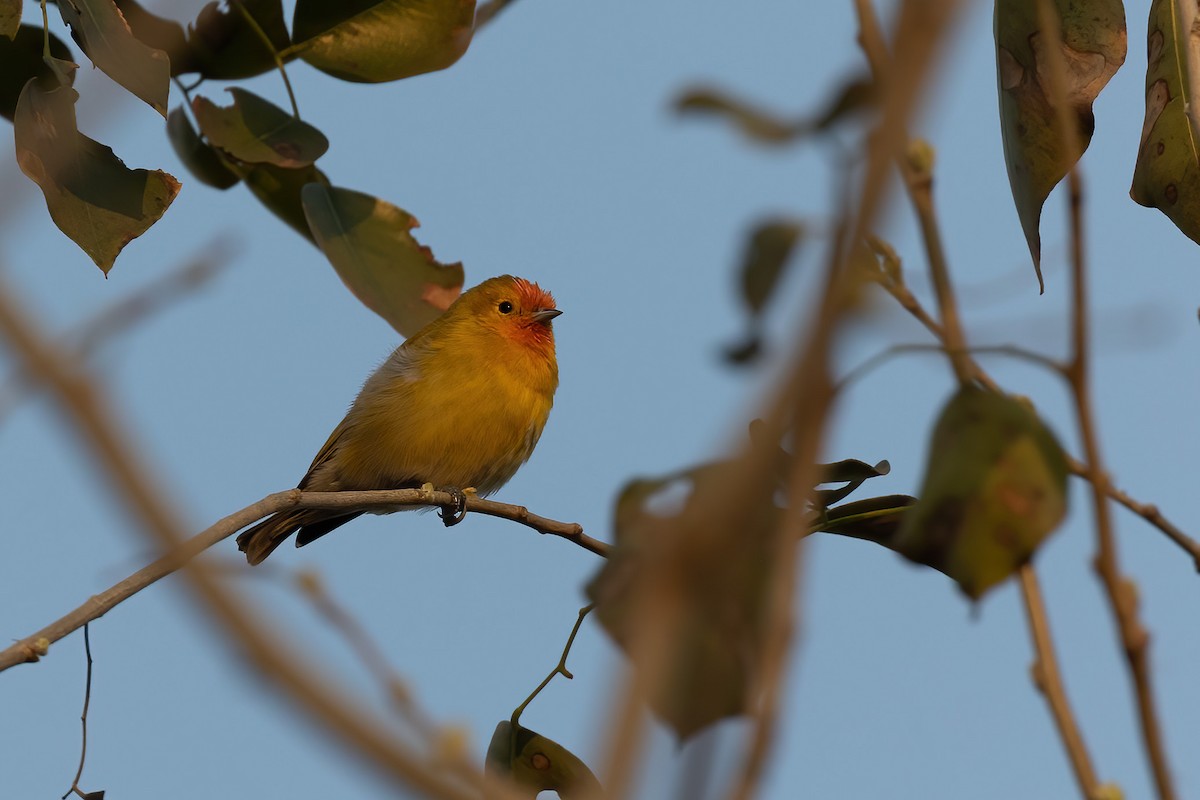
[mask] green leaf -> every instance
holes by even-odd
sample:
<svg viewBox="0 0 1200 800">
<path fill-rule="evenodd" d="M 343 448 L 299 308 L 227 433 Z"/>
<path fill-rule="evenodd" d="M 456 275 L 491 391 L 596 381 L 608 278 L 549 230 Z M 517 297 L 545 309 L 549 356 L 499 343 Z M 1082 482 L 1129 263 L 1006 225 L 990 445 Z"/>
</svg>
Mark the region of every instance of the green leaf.
<svg viewBox="0 0 1200 800">
<path fill-rule="evenodd" d="M 1051 34 L 1041 30 L 1037 0 L 996 0 L 994 20 L 1002 138 L 1011 189 L 1039 281 L 1044 291 L 1040 266 L 1041 245 L 1039 227 L 1041 210 L 1050 192 L 1078 160 L 1089 143 L 1094 127 L 1092 103 L 1125 59 L 1127 47 L 1124 11 L 1121 0 L 1093 0 L 1084 4 L 1070 0 L 1054 0 L 1063 36 L 1051 43 Z M 1065 65 L 1067 98 L 1071 118 L 1078 120 L 1080 151 L 1067 153 L 1055 103 L 1051 54 L 1056 49 Z"/>
<path fill-rule="evenodd" d="M 520 725 L 515 728 L 506 720 L 498 723 L 488 748 L 485 764 L 487 774 L 506 777 L 520 788 L 529 790 L 524 796 L 533 799 L 542 791 L 555 791 L 564 800 L 585 797 L 600 797 L 601 786 L 593 773 L 582 760 L 554 741 Z"/>
<path fill-rule="evenodd" d="M 161 50 L 167 54 L 170 64 L 170 75 L 174 76 L 195 71 L 192 54 L 189 48 L 183 28 L 178 22 L 160 17 L 148 11 L 133 0 L 115 0 L 116 6 L 124 17 L 133 35 L 140 41 L 153 49 Z"/>
<path fill-rule="evenodd" d="M 242 89 L 230 88 L 234 103 L 228 107 L 220 107 L 203 97 L 194 97 L 192 107 L 201 131 L 212 145 L 225 151 L 238 160 L 247 163 L 265 163 L 291 169 L 309 166 L 328 150 L 328 140 L 318 129 L 296 118 L 262 98 Z"/>
<path fill-rule="evenodd" d="M 9 39 L 14 39 L 21 25 L 22 7 L 21 0 L 0 0 L 0 37 L 5 37 Z"/>
<path fill-rule="evenodd" d="M 895 540 L 907 512 L 918 500 L 908 495 L 889 495 L 850 502 L 828 509 L 813 523 L 812 532 L 829 533 L 873 542 L 895 551 L 896 544 Z"/>
<path fill-rule="evenodd" d="M 163 51 L 144 44 L 134 36 L 123 15 L 112 0 L 59 0 L 59 8 L 64 22 L 70 26 L 77 42 L 93 63 L 116 82 L 166 116 L 171 70 L 168 55 Z"/>
<path fill-rule="evenodd" d="M 1195 115 L 1200 101 L 1200 87 L 1191 80 L 1200 68 L 1200 56 L 1188 44 L 1192 27 L 1191 20 L 1180 18 L 1184 8 L 1170 0 L 1152 0 L 1148 25 L 1148 57 L 1146 77 L 1146 111 L 1139 151 L 1130 192 L 1132 199 L 1144 206 L 1158 208 L 1187 236 L 1200 244 L 1200 122 Z"/>
<path fill-rule="evenodd" d="M 237 184 L 240 180 L 239 176 L 228 167 L 215 149 L 201 139 L 193 127 L 182 107 L 177 107 L 169 113 L 167 120 L 168 137 L 178 157 L 191 174 L 204 184 L 220 189 L 227 189 Z"/>
<path fill-rule="evenodd" d="M 293 21 L 293 37 L 297 44 L 295 51 L 303 60 L 320 70 L 344 80 L 362 82 L 382 82 L 396 80 L 449 67 L 465 53 L 472 39 L 475 0 L 347 0 L 337 4 L 319 0 L 298 0 Z"/>
<path fill-rule="evenodd" d="M 934 430 L 919 502 L 906 514 L 894 548 L 913 561 L 934 567 L 956 580 L 964 593 L 974 601 L 1030 560 L 1039 545 L 1063 521 L 1067 506 L 1067 461 L 1053 435 L 1027 406 L 1013 398 L 965 386 L 946 405 Z"/>
<path fill-rule="evenodd" d="M 52 88 L 58 83 L 51 68 L 42 58 L 44 30 L 39 26 L 21 25 L 12 39 L 0 38 L 0 115 L 11 121 L 21 92 L 28 80 L 35 77 L 42 79 L 46 88 Z M 50 51 L 53 56 L 68 61 L 72 56 L 70 48 L 57 37 L 50 34 Z"/>
<path fill-rule="evenodd" d="M 78 244 L 107 275 L 121 249 L 160 219 L 180 188 L 177 179 L 163 171 L 130 170 L 110 149 L 77 132 L 74 105 L 78 95 L 70 86 L 47 90 L 36 80 L 29 80 L 19 99 L 15 115 L 15 142 L 18 162 L 23 172 L 41 187 L 54 223 L 70 238 Z"/>
<path fill-rule="evenodd" d="M 248 168 L 244 177 L 247 186 L 259 201 L 273 213 L 295 230 L 317 245 L 316 240 L 311 232 L 301 199 L 301 189 L 312 182 L 328 186 L 328 178 L 314 165 L 298 169 L 287 169 L 268 164 L 258 164 Z"/>
<path fill-rule="evenodd" d="M 464 279 L 462 264 L 444 265 L 435 260 L 429 249 L 419 244 L 409 232 L 419 224 L 415 218 L 397 207 L 369 195 L 341 188 L 312 184 L 303 188 L 302 195 L 304 211 L 316 241 L 349 289 L 369 308 L 382 317 L 406 338 L 440 315 L 460 293 Z"/>
<path fill-rule="evenodd" d="M 189 29 L 188 44 L 193 54 L 195 70 L 205 77 L 221 80 L 238 80 L 255 76 L 276 67 L 274 57 L 258 33 L 238 9 L 227 5 L 223 9 L 218 2 L 211 2 L 202 9 L 195 22 Z M 284 18 L 281 0 L 242 0 L 241 5 L 266 35 L 277 52 L 284 52 L 292 44 Z"/>
<path fill-rule="evenodd" d="M 753 701 L 751 690 L 758 672 L 765 630 L 767 592 L 775 551 L 780 510 L 772 502 L 774 486 L 766 459 L 751 461 L 737 459 L 699 466 L 667 477 L 632 480 L 620 493 L 615 508 L 615 549 L 586 589 L 602 628 L 629 655 L 648 683 L 650 708 L 683 740 L 722 719 L 745 713 Z M 670 606 L 679 610 L 670 621 L 670 634 L 663 632 L 665 653 L 661 658 L 635 647 L 649 608 L 662 607 L 658 593 L 672 588 Z"/>
</svg>

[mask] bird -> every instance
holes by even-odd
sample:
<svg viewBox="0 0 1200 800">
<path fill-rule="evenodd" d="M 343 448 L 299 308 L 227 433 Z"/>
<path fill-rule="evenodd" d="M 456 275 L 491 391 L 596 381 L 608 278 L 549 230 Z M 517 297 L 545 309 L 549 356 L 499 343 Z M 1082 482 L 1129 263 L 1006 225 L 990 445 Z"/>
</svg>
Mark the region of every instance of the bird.
<svg viewBox="0 0 1200 800">
<path fill-rule="evenodd" d="M 347 413 L 315 457 L 297 488 L 315 492 L 434 487 L 471 491 L 486 497 L 501 488 L 531 456 L 547 421 L 559 380 L 552 321 L 561 314 L 552 295 L 534 282 L 506 274 L 489 279 L 462 293 L 446 311 L 406 340 L 369 376 Z M 295 532 L 297 547 L 307 545 L 365 512 L 330 509 L 293 509 L 275 513 L 236 538 L 250 565 L 259 564 Z"/>
</svg>

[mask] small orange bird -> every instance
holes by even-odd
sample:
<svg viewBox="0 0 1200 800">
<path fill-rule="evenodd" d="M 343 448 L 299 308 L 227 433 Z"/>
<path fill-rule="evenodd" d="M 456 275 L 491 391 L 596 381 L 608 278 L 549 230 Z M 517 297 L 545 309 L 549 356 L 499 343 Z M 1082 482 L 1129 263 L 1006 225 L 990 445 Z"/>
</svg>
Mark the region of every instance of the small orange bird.
<svg viewBox="0 0 1200 800">
<path fill-rule="evenodd" d="M 326 491 L 416 488 L 428 482 L 439 488 L 471 488 L 484 497 L 500 489 L 531 455 L 548 418 L 559 379 L 551 321 L 560 314 L 551 295 L 527 280 L 505 275 L 488 280 L 462 294 L 447 311 L 407 340 L 368 378 L 349 411 L 320 450 L 297 488 L 308 491 Z M 363 513 L 313 509 L 279 512 L 238 536 L 237 543 L 251 564 L 258 564 L 297 530 L 296 546 L 304 546 Z"/>
</svg>

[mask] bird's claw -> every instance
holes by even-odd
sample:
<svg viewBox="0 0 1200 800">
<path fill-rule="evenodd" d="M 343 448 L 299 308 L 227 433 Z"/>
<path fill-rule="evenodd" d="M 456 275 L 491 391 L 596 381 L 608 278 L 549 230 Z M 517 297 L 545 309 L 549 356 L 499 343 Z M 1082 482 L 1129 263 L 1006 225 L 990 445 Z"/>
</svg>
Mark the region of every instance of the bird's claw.
<svg viewBox="0 0 1200 800">
<path fill-rule="evenodd" d="M 438 513 L 445 527 L 451 527 L 461 522 L 465 517 L 467 513 L 466 500 L 466 495 L 463 490 L 454 487 L 444 490 L 452 496 L 454 502 L 453 506 L 453 510 L 444 506 L 439 509 Z"/>
</svg>

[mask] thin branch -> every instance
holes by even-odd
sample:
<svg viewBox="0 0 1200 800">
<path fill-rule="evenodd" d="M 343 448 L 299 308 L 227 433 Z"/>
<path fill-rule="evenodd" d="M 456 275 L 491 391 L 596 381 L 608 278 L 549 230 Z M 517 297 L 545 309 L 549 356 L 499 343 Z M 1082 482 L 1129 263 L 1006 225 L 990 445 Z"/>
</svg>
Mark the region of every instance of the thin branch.
<svg viewBox="0 0 1200 800">
<path fill-rule="evenodd" d="M 1046 611 L 1035 569 L 1031 564 L 1025 564 L 1019 571 L 1022 595 L 1035 652 L 1035 659 L 1032 670 L 1034 684 L 1046 699 L 1071 764 L 1082 795 L 1087 800 L 1097 800 L 1099 786 L 1095 771 L 1080 729 L 1072 712 L 1059 669 Z"/>
<path fill-rule="evenodd" d="M 89 627 L 84 625 L 84 643 L 86 663 L 85 693 L 81 715 L 81 750 L 79 764 L 71 786 L 60 800 L 65 800 L 73 793 L 86 800 L 90 794 L 82 791 L 79 786 L 86 761 L 88 716 L 92 684 L 93 666 L 93 660 L 90 648 Z"/>
<path fill-rule="evenodd" d="M 573 674 L 567 669 L 566 662 L 576 637 L 585 618 L 596 607 L 594 603 L 581 608 L 557 664 L 543 680 L 523 702 L 515 708 L 510 718 L 510 723 L 514 732 L 516 731 L 521 715 L 527 707 L 549 684 L 555 676 L 560 674 L 569 680 L 573 679 Z M 515 747 L 516 738 L 514 734 L 513 745 Z"/>
<path fill-rule="evenodd" d="M 1067 172 L 1072 291 L 1071 296 L 1071 354 L 1065 374 L 1070 384 L 1091 487 L 1098 549 L 1095 565 L 1116 624 L 1135 694 L 1145 752 L 1151 766 L 1160 800 L 1174 800 L 1176 795 L 1168 763 L 1152 687 L 1153 676 L 1149 660 L 1149 634 L 1140 621 L 1136 584 L 1122 574 L 1118 557 L 1108 489 L 1110 481 L 1101 456 L 1090 388 L 1089 312 L 1083 205 L 1084 200 L 1083 183 L 1078 167 L 1073 165 Z M 1048 73 L 1064 154 L 1082 153 L 1082 145 L 1077 120 L 1070 110 L 1067 87 L 1067 66 L 1060 49 L 1049 47 Z M 1059 19 L 1049 0 L 1038 2 L 1039 26 L 1049 42 L 1063 41 Z"/>
<path fill-rule="evenodd" d="M 270 53 L 281 76 L 290 101 L 295 119 L 300 120 L 300 115 L 294 92 L 285 68 L 283 58 L 259 23 L 254 18 L 241 0 L 233 0 L 232 4 L 236 7 L 253 31 Z"/>
<path fill-rule="evenodd" d="M 903 343 L 888 347 L 872 356 L 847 372 L 839 382 L 837 387 L 839 391 L 848 385 L 864 377 L 870 372 L 900 355 L 916 353 L 947 353 L 945 345 L 924 343 Z M 1014 345 L 988 345 L 968 347 L 964 352 L 976 355 L 1001 355 L 1030 362 L 1061 375 L 1064 371 L 1065 366 L 1051 357 Z M 978 372 L 972 363 L 969 367 L 973 376 Z"/>
<path fill-rule="evenodd" d="M 108 589 L 92 597 L 73 611 L 0 652 L 0 672 L 17 664 L 36 661 L 47 652 L 49 645 L 105 614 L 113 608 L 162 578 L 178 570 L 201 553 L 245 527 L 273 513 L 294 508 L 378 510 L 418 507 L 454 507 L 455 497 L 448 492 L 413 489 L 354 492 L 304 492 L 294 489 L 272 494 L 220 520 Z M 557 536 L 604 557 L 608 556 L 611 546 L 586 535 L 579 524 L 556 521 L 531 513 L 526 507 L 466 496 L 466 506 L 469 511 L 517 522 L 541 533 Z"/>
</svg>

